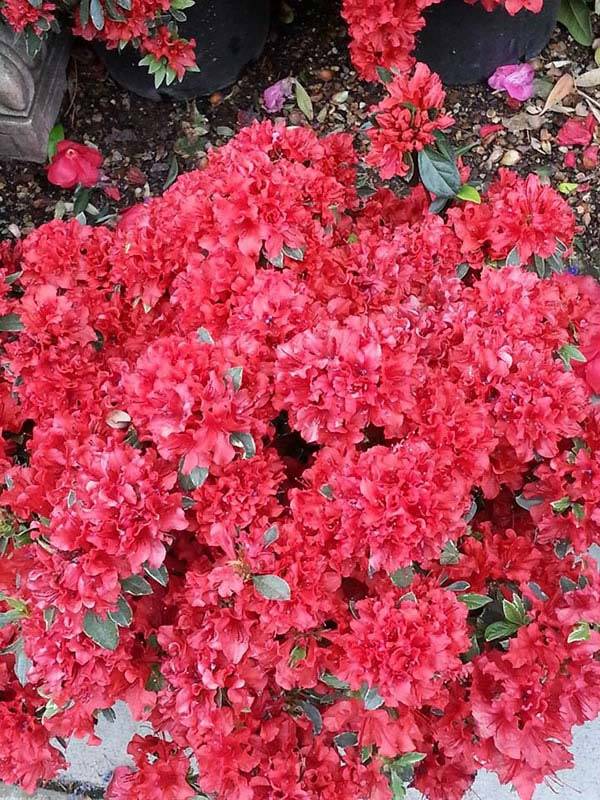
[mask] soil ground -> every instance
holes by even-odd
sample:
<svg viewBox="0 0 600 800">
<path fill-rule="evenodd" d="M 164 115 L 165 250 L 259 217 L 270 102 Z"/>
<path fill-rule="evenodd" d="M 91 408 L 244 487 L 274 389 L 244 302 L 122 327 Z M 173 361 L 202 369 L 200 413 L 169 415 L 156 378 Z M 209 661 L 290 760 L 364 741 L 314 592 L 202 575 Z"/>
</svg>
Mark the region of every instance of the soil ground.
<svg viewBox="0 0 600 800">
<path fill-rule="evenodd" d="M 298 79 L 311 95 L 315 111 L 314 128 L 323 133 L 357 128 L 367 119 L 369 106 L 378 99 L 379 87 L 359 81 L 349 61 L 346 30 L 336 0 L 298 0 L 274 21 L 270 38 L 262 58 L 247 68 L 237 84 L 228 91 L 187 103 L 164 101 L 156 103 L 130 95 L 107 76 L 105 68 L 85 44 L 76 44 L 69 69 L 69 87 L 60 116 L 67 138 L 95 144 L 105 156 L 104 169 L 107 185 L 119 187 L 119 202 L 95 193 L 94 204 L 106 204 L 110 212 L 125 208 L 138 199 L 160 193 L 176 168 L 180 173 L 201 166 L 210 147 L 222 143 L 254 119 L 269 117 L 261 106 L 261 92 L 278 79 L 290 76 Z M 504 94 L 495 94 L 485 85 L 449 89 L 447 106 L 458 120 L 453 134 L 457 145 L 474 145 L 465 158 L 477 180 L 488 182 L 500 165 L 508 165 L 524 174 L 535 170 L 556 187 L 571 183 L 569 199 L 581 226 L 580 248 L 582 263 L 594 271 L 600 270 L 599 167 L 581 167 L 581 148 L 576 148 L 578 168 L 564 168 L 564 150 L 554 141 L 557 132 L 568 117 L 565 107 L 582 116 L 593 110 L 600 120 L 600 84 L 584 89 L 590 100 L 576 93 L 563 100 L 564 109 L 537 116 L 528 112 L 542 109 L 543 97 L 562 74 L 569 72 L 576 76 L 598 67 L 592 49 L 578 46 L 561 27 L 547 48 L 535 62 L 537 97 L 518 107 L 510 107 Z M 24 235 L 30 228 L 64 212 L 64 204 L 72 200 L 72 193 L 49 185 L 43 166 L 18 162 L 0 163 L 0 237 Z M 292 125 L 307 122 L 292 99 L 281 113 Z M 505 124 L 504 130 L 480 140 L 480 125 L 490 123 Z"/>
</svg>

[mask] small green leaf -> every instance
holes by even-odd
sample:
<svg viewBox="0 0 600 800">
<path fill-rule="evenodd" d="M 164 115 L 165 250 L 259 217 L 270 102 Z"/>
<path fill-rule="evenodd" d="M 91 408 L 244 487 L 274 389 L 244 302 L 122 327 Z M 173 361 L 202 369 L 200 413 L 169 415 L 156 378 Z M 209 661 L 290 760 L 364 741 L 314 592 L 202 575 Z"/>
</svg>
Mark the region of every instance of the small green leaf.
<svg viewBox="0 0 600 800">
<path fill-rule="evenodd" d="M 74 490 L 70 490 L 67 496 L 67 507 L 70 508 L 76 503 L 77 498 L 76 494 Z"/>
<path fill-rule="evenodd" d="M 385 67 L 377 66 L 376 71 L 382 83 L 387 84 L 393 80 L 394 76 L 393 72 Z"/>
<path fill-rule="evenodd" d="M 143 596 L 152 594 L 153 591 L 151 586 L 147 580 L 141 576 L 133 575 L 121 581 L 122 588 L 125 592 L 134 596 Z"/>
<path fill-rule="evenodd" d="M 456 581 L 445 587 L 443 587 L 450 591 L 463 592 L 470 588 L 470 584 L 465 581 Z"/>
<path fill-rule="evenodd" d="M 329 673 L 324 673 L 319 679 L 328 686 L 335 689 L 343 691 L 347 691 L 349 689 L 349 685 L 345 682 L 339 679 L 335 676 Z"/>
<path fill-rule="evenodd" d="M 298 80 L 295 80 L 295 97 L 297 105 L 307 119 L 311 122 L 314 118 L 314 111 L 312 101 L 306 90 Z"/>
<path fill-rule="evenodd" d="M 567 642 L 570 643 L 576 642 L 585 641 L 589 640 L 591 635 L 589 622 L 582 621 L 575 626 L 567 638 Z"/>
<path fill-rule="evenodd" d="M 454 159 L 427 146 L 418 153 L 418 164 L 420 176 L 425 188 L 438 198 L 453 198 L 459 190 L 461 185 L 460 176 Z"/>
<path fill-rule="evenodd" d="M 462 263 L 457 266 L 455 272 L 458 279 L 462 280 L 466 277 L 470 270 L 470 267 L 468 263 Z"/>
<path fill-rule="evenodd" d="M 521 266 L 521 259 L 519 251 L 516 245 L 509 253 L 507 257 L 505 262 L 506 266 Z"/>
<path fill-rule="evenodd" d="M 571 361 L 574 361 L 582 363 L 586 363 L 587 359 L 575 345 L 569 344 L 565 344 L 556 352 L 568 371 L 571 367 Z"/>
<path fill-rule="evenodd" d="M 463 184 L 455 195 L 459 199 L 476 204 L 481 204 L 481 196 L 476 188 L 468 184 Z"/>
<path fill-rule="evenodd" d="M 207 344 L 215 344 L 214 340 L 211 335 L 206 328 L 200 327 L 197 331 L 197 337 L 200 342 Z"/>
<path fill-rule="evenodd" d="M 153 664 L 148 678 L 145 685 L 145 689 L 148 691 L 158 692 L 165 686 L 165 679 L 161 672 L 158 664 Z"/>
<path fill-rule="evenodd" d="M 455 565 L 459 563 L 461 555 L 456 545 L 453 541 L 447 542 L 442 551 L 440 558 L 440 565 Z"/>
<path fill-rule="evenodd" d="M 366 710 L 375 710 L 379 708 L 384 705 L 384 699 L 380 695 L 376 687 L 371 687 L 366 690 L 363 696 L 363 700 L 364 706 Z"/>
<path fill-rule="evenodd" d="M 568 497 L 564 497 L 560 499 L 552 502 L 551 501 L 550 505 L 552 509 L 555 513 L 560 514 L 566 511 L 570 508 L 571 504 L 571 499 Z"/>
<path fill-rule="evenodd" d="M 164 587 L 168 586 L 169 576 L 166 566 L 164 564 L 157 568 L 152 567 L 147 564 L 144 564 L 144 569 L 146 574 L 162 586 Z"/>
<path fill-rule="evenodd" d="M 327 499 L 332 500 L 334 496 L 332 487 L 327 484 L 323 484 L 319 489 L 319 493 Z"/>
<path fill-rule="evenodd" d="M 105 21 L 104 16 L 104 10 L 102 4 L 99 0 L 90 0 L 90 17 L 92 21 L 93 26 L 99 31 L 103 30 Z"/>
<path fill-rule="evenodd" d="M 240 432 L 231 434 L 230 439 L 231 444 L 235 447 L 241 448 L 243 451 L 243 459 L 252 459 L 256 454 L 256 446 L 253 438 L 250 433 Z"/>
<path fill-rule="evenodd" d="M 268 575 L 256 575 L 252 576 L 253 584 L 260 595 L 269 600 L 286 601 L 291 600 L 291 592 L 288 583 L 283 579 L 276 575 Z"/>
<path fill-rule="evenodd" d="M 411 566 L 406 568 L 401 568 L 390 574 L 391 581 L 396 586 L 400 588 L 407 588 L 413 582 L 414 576 L 414 570 Z"/>
<path fill-rule="evenodd" d="M 177 159 L 174 154 L 171 159 L 167 176 L 165 181 L 163 185 L 163 190 L 167 189 L 174 183 L 178 176 L 179 172 L 179 167 Z M 167 80 L 167 84 L 171 83 L 172 81 Z M 177 74 L 173 73 L 174 77 Z"/>
<path fill-rule="evenodd" d="M 358 737 L 356 733 L 352 731 L 347 731 L 339 734 L 335 736 L 333 740 L 336 747 L 340 749 L 344 749 L 358 745 Z"/>
<path fill-rule="evenodd" d="M 307 655 L 307 649 L 299 645 L 296 645 L 292 650 L 290 654 L 289 663 L 291 667 L 296 666 L 299 662 L 304 660 Z"/>
<path fill-rule="evenodd" d="M 559 22 L 565 26 L 575 41 L 588 48 L 593 42 L 593 35 L 591 23 L 591 11 L 585 0 L 562 0 L 558 17 Z"/>
<path fill-rule="evenodd" d="M 202 467 L 194 467 L 188 475 L 180 471 L 178 475 L 179 484 L 183 491 L 190 492 L 203 486 L 207 479 L 209 474 L 209 469 Z"/>
<path fill-rule="evenodd" d="M 515 497 L 515 501 L 518 506 L 526 510 L 530 510 L 530 509 L 543 503 L 544 501 L 543 497 L 537 497 L 527 498 L 521 494 Z"/>
<path fill-rule="evenodd" d="M 464 594 L 459 596 L 457 599 L 466 604 L 469 610 L 478 610 L 493 601 L 489 596 L 472 593 L 470 594 Z"/>
<path fill-rule="evenodd" d="M 118 598 L 117 609 L 108 613 L 109 618 L 120 627 L 129 627 L 133 618 L 133 613 L 131 608 L 123 596 Z"/>
<path fill-rule="evenodd" d="M 51 130 L 49 135 L 47 149 L 48 160 L 50 161 L 56 153 L 58 142 L 63 140 L 65 138 L 64 133 L 64 128 L 62 124 L 56 124 Z"/>
<path fill-rule="evenodd" d="M 488 625 L 485 631 L 485 640 L 490 641 L 507 638 L 514 634 L 518 630 L 519 626 L 510 622 L 500 621 Z"/>
<path fill-rule="evenodd" d="M 81 26 L 84 27 L 88 24 L 90 16 L 90 0 L 81 0 L 79 7 L 79 11 Z"/>
<path fill-rule="evenodd" d="M 302 701 L 298 704 L 307 718 L 308 718 L 312 725 L 314 734 L 319 735 L 323 728 L 323 720 L 320 712 L 316 706 L 306 701 Z"/>
<path fill-rule="evenodd" d="M 241 387 L 243 378 L 243 367 L 239 366 L 228 369 L 226 374 L 230 380 L 233 387 L 234 391 L 239 391 Z"/>
<path fill-rule="evenodd" d="M 524 615 L 519 607 L 513 602 L 504 599 L 502 603 L 504 616 L 508 622 L 520 627 L 525 621 Z"/>
<path fill-rule="evenodd" d="M 393 767 L 403 768 L 414 765 L 422 761 L 426 757 L 426 753 L 414 752 L 404 754 L 393 761 Z"/>
<path fill-rule="evenodd" d="M 295 261 L 300 262 L 304 261 L 305 253 L 303 249 L 301 248 L 290 247 L 284 244 L 283 249 L 283 254 Z"/>
<path fill-rule="evenodd" d="M 276 541 L 279 537 L 279 533 L 278 526 L 275 524 L 268 528 L 265 532 L 263 536 L 263 541 L 265 545 L 269 545 Z"/>
<path fill-rule="evenodd" d="M 567 196 L 573 193 L 578 187 L 578 183 L 566 182 L 562 182 L 558 184 L 558 191 L 563 194 Z"/>
<path fill-rule="evenodd" d="M 101 647 L 112 651 L 117 648 L 119 641 L 119 634 L 117 624 L 111 619 L 107 617 L 105 618 L 89 610 L 84 617 L 83 626 L 83 631 L 93 642 Z"/>
<path fill-rule="evenodd" d="M 24 327 L 19 316 L 13 313 L 0 316 L 0 332 L 17 332 L 23 330 Z"/>
<path fill-rule="evenodd" d="M 560 587 L 563 593 L 567 593 L 578 590 L 579 588 L 578 584 L 569 578 L 565 576 L 561 576 L 559 580 Z"/>
</svg>

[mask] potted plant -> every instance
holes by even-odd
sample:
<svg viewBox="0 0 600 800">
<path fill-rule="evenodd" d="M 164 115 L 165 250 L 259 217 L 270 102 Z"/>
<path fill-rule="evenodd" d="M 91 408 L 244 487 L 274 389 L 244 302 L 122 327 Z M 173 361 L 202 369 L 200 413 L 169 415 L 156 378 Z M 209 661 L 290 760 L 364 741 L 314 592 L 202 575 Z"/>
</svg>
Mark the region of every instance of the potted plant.
<svg viewBox="0 0 600 800">
<path fill-rule="evenodd" d="M 257 0 L 249 4 L 246 0 L 203 0 L 195 6 L 193 0 L 59 0 L 55 3 L 38 0 L 13 0 L 0 4 L 0 19 L 25 38 L 29 53 L 35 53 L 49 32 L 68 27 L 77 35 L 94 42 L 107 63 L 109 70 L 119 82 L 142 95 L 158 98 L 158 91 L 178 97 L 186 97 L 209 93 L 234 81 L 242 67 L 262 51 L 268 33 L 270 0 Z"/>
<path fill-rule="evenodd" d="M 377 67 L 406 69 L 413 54 L 436 71 L 447 85 L 475 83 L 487 78 L 500 66 L 531 58 L 538 54 L 548 42 L 558 17 L 560 0 L 535 0 L 529 3 L 518 0 L 466 0 L 415 0 L 397 5 L 390 0 L 343 0 L 343 13 L 348 22 L 352 41 L 350 47 L 357 69 L 369 80 L 377 79 Z"/>
</svg>

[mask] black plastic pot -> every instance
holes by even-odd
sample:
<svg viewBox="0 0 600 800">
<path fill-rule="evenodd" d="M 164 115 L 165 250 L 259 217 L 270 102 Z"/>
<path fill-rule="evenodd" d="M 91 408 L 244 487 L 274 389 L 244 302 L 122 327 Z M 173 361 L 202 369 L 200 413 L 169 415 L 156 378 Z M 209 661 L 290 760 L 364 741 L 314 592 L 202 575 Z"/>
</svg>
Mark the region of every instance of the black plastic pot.
<svg viewBox="0 0 600 800">
<path fill-rule="evenodd" d="M 416 57 L 427 64 L 440 75 L 444 83 L 451 85 L 463 85 L 476 83 L 486 79 L 500 66 L 517 63 L 537 56 L 547 44 L 556 25 L 561 0 L 544 0 L 543 10 L 538 14 L 522 11 L 512 17 L 501 7 L 491 12 L 486 11 L 480 3 L 471 5 L 462 0 L 443 0 L 425 12 L 426 27 L 419 35 Z"/>
<path fill-rule="evenodd" d="M 185 11 L 187 21 L 178 24 L 180 34 L 186 38 L 194 38 L 197 44 L 196 53 L 199 72 L 187 74 L 183 81 L 155 89 L 153 76 L 148 75 L 147 67 L 138 65 L 140 54 L 129 46 L 120 53 L 116 50 L 107 50 L 101 45 L 96 48 L 98 53 L 105 63 L 110 74 L 117 82 L 134 93 L 146 98 L 158 100 L 162 95 L 180 100 L 209 95 L 234 83 L 245 65 L 260 56 L 267 40 L 270 18 L 270 0 L 197 0 L 195 5 Z"/>
</svg>

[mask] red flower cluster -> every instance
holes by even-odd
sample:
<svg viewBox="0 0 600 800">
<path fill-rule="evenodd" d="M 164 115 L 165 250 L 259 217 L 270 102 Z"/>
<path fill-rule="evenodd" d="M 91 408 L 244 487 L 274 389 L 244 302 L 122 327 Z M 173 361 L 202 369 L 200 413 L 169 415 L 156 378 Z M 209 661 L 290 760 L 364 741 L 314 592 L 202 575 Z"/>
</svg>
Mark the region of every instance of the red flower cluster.
<svg viewBox="0 0 600 800">
<path fill-rule="evenodd" d="M 388 94 L 382 102 L 373 109 L 378 126 L 368 131 L 371 147 L 367 160 L 370 165 L 376 167 L 384 180 L 408 174 L 411 167 L 406 158 L 412 153 L 421 150 L 435 141 L 434 132 L 448 129 L 454 122 L 453 118 L 443 112 L 445 95 L 440 78 L 423 63 L 417 63 L 413 72 L 397 74 L 386 87 Z"/>
<path fill-rule="evenodd" d="M 366 80 L 378 80 L 377 67 L 393 68 L 403 71 L 410 67 L 414 61 L 412 54 L 415 48 L 417 35 L 426 25 L 426 12 L 428 8 L 444 0 L 342 0 L 342 13 L 349 26 L 351 56 L 358 71 Z M 492 11 L 500 6 L 504 7 L 509 14 L 513 15 L 524 9 L 537 13 L 542 10 L 543 0 L 464 0 L 471 5 L 479 1 L 487 11 Z"/>
<path fill-rule="evenodd" d="M 171 10 L 172 0 L 124 0 L 116 5 L 102 0 L 96 4 L 96 10 L 90 15 L 90 3 L 86 4 L 84 13 L 80 2 L 72 3 L 62 0 L 31 2 L 27 0 L 4 0 L 0 5 L 0 22 L 4 21 L 17 32 L 27 30 L 41 38 L 45 36 L 51 25 L 55 28 L 66 19 L 70 19 L 70 26 L 74 34 L 89 40 L 98 39 L 111 49 L 129 42 L 173 70 L 179 80 L 183 79 L 186 69 L 195 67 L 195 42 L 182 39 L 157 21 Z M 169 26 L 175 30 L 174 19 Z"/>
<path fill-rule="evenodd" d="M 182 176 L 164 195 L 132 210 L 113 229 L 53 220 L 13 247 L 2 246 L 1 499 L 0 778 L 32 789 L 63 766 L 55 736 L 93 736 L 96 713 L 123 699 L 156 733 L 130 744 L 135 766 L 117 769 L 106 793 L 113 800 L 188 800 L 202 792 L 230 800 L 335 800 L 350 796 L 388 800 L 411 780 L 431 800 L 460 800 L 482 764 L 516 786 L 524 800 L 545 777 L 570 764 L 571 728 L 600 713 L 600 579 L 585 551 L 600 538 L 600 412 L 594 402 L 600 334 L 599 287 L 590 279 L 560 273 L 545 281 L 527 268 L 570 246 L 574 221 L 564 200 L 536 180 L 502 172 L 479 204 L 456 204 L 445 218 L 429 212 L 430 199 L 421 187 L 401 199 L 385 188 L 362 200 L 356 192 L 357 162 L 350 135 L 317 138 L 313 131 L 264 123 L 247 128 L 222 149 L 212 151 L 205 169 Z M 419 113 L 438 104 L 437 88 L 417 85 L 412 96 Z"/>
</svg>

